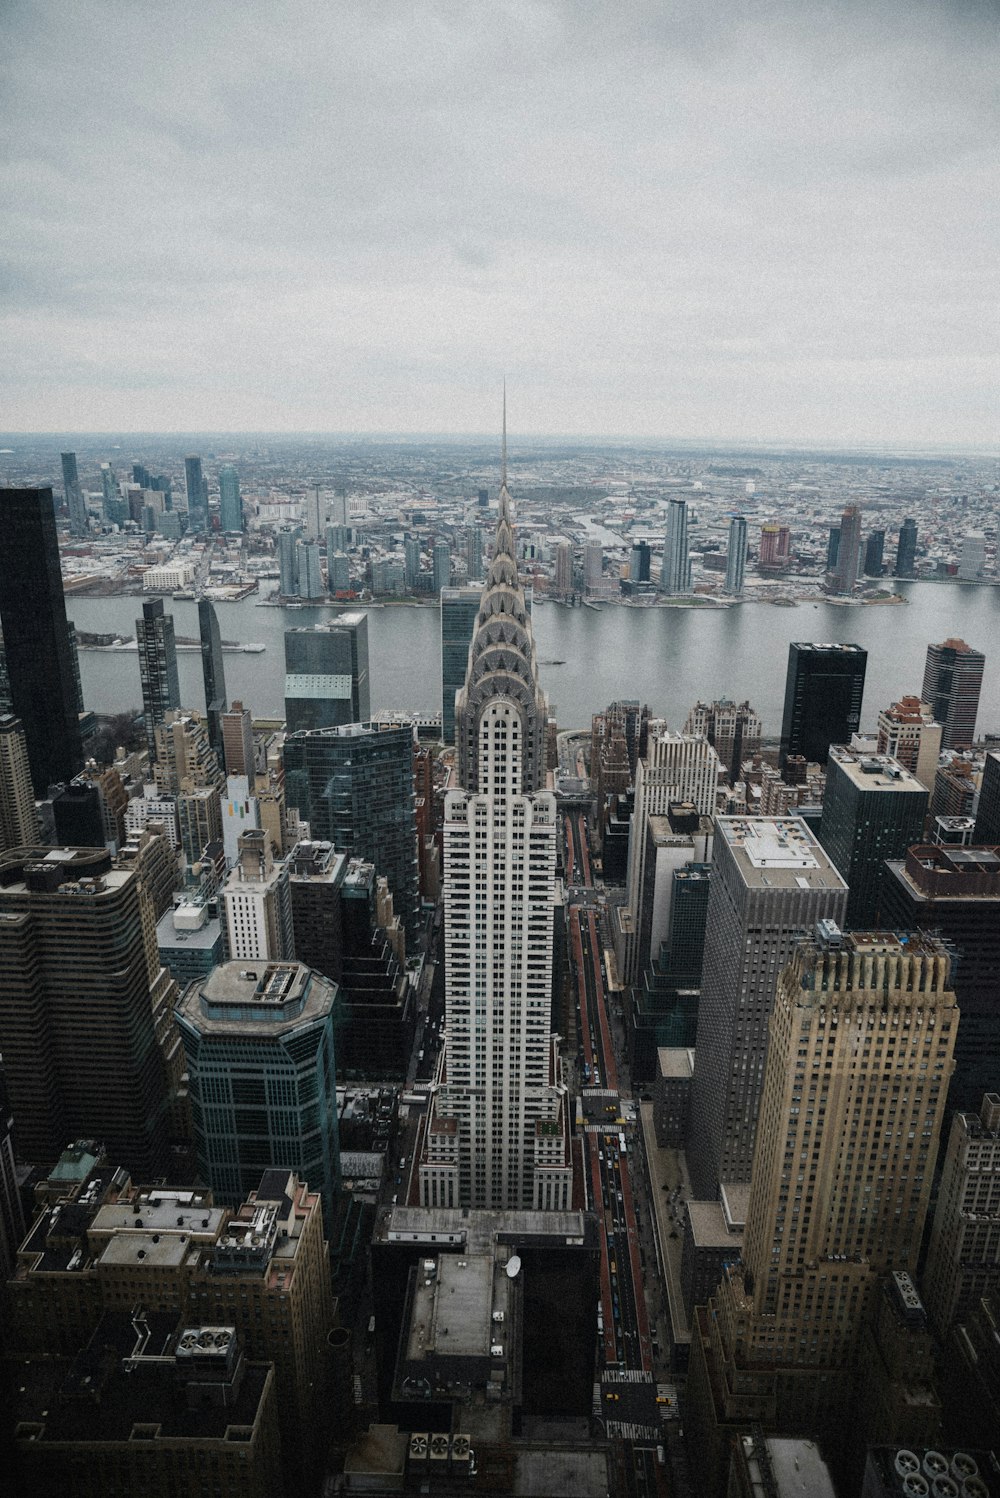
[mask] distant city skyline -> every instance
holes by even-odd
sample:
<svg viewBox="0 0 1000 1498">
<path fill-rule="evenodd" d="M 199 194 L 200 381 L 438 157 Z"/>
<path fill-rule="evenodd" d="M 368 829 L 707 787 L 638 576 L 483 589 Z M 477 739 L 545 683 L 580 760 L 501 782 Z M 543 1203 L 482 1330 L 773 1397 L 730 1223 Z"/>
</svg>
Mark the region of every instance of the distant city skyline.
<svg viewBox="0 0 1000 1498">
<path fill-rule="evenodd" d="M 5 139 L 7 162 L 4 419 L 12 429 L 442 432 L 487 426 L 503 374 L 509 378 L 512 435 L 617 433 L 637 439 L 994 448 L 996 443 L 995 220 L 987 210 L 1000 185 L 994 82 L 1000 68 L 995 4 L 886 0 L 833 6 L 777 0 L 758 6 L 512 0 L 484 14 L 449 0 L 420 0 L 411 8 L 300 3 L 293 17 L 241 5 L 130 7 L 87 0 L 76 6 L 14 7 L 5 25 Z"/>
</svg>

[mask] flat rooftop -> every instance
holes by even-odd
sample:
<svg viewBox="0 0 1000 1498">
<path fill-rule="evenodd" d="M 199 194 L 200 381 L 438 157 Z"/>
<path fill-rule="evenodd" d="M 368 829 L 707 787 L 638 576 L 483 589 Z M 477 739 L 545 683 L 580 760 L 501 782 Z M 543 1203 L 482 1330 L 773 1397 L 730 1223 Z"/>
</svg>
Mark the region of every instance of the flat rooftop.
<svg viewBox="0 0 1000 1498">
<path fill-rule="evenodd" d="M 246 1033 L 248 1024 L 263 1022 L 269 1033 L 277 1033 L 321 1019 L 331 1011 L 336 997 L 336 985 L 301 963 L 241 960 L 219 964 L 205 979 L 188 985 L 176 1012 L 203 1035 L 233 1036 Z"/>
<path fill-rule="evenodd" d="M 887 755 L 873 754 L 839 745 L 830 747 L 829 758 L 859 791 L 893 791 L 927 796 L 927 790 L 917 778 L 894 758 Z"/>
<path fill-rule="evenodd" d="M 416 1269 L 416 1289 L 408 1335 L 406 1357 L 412 1361 L 432 1356 L 474 1357 L 487 1359 L 490 1355 L 492 1323 L 491 1312 L 494 1307 L 493 1285 L 495 1262 L 491 1253 L 462 1256 L 444 1254 L 436 1257 L 434 1275 L 428 1275 L 420 1264 Z"/>
<path fill-rule="evenodd" d="M 738 1252 L 742 1246 L 742 1232 L 738 1229 L 730 1230 L 721 1202 L 689 1200 L 686 1204 L 693 1240 L 697 1248 L 726 1248 Z"/>
<path fill-rule="evenodd" d="M 694 1069 L 694 1050 L 686 1048 L 674 1048 L 660 1047 L 657 1052 L 660 1076 L 671 1079 L 691 1080 Z"/>
<path fill-rule="evenodd" d="M 774 888 L 785 889 L 847 889 L 846 883 L 804 821 L 798 817 L 721 817 L 716 819 L 717 833 L 729 849 L 744 883 L 750 889 Z"/>
<path fill-rule="evenodd" d="M 497 1240 L 516 1242 L 520 1240 L 595 1246 L 596 1236 L 593 1216 L 579 1211 L 560 1212 L 555 1211 L 430 1208 L 399 1205 L 384 1213 L 377 1222 L 374 1237 L 375 1242 L 418 1243 L 444 1243 L 461 1246 L 469 1254 L 491 1255 Z"/>
</svg>

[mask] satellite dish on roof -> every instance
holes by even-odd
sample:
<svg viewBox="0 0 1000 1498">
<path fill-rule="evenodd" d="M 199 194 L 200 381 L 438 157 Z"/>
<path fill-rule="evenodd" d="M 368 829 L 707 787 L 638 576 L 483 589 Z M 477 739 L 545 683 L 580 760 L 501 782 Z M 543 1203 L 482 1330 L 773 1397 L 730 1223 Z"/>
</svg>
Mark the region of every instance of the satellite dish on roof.
<svg viewBox="0 0 1000 1498">
<path fill-rule="evenodd" d="M 520 1258 L 517 1254 L 513 1254 L 507 1263 L 505 1272 L 508 1278 L 512 1280 L 516 1278 L 521 1268 L 521 1262 Z"/>
</svg>

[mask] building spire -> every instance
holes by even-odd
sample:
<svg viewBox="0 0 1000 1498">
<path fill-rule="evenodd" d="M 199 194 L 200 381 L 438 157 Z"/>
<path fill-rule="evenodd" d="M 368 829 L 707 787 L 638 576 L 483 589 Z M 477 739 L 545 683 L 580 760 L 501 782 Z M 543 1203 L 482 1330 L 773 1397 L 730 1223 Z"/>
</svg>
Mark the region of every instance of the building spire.
<svg viewBox="0 0 1000 1498">
<path fill-rule="evenodd" d="M 506 489 L 507 483 L 507 434 L 506 411 L 506 382 L 504 377 L 503 386 L 502 442 L 501 465 L 501 489 Z"/>
</svg>

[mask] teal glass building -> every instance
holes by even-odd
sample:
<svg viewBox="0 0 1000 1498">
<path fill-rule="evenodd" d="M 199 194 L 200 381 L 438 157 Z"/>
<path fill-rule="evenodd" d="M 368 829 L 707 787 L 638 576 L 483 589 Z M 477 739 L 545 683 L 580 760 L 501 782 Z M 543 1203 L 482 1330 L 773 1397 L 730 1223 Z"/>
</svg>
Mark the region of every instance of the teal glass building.
<svg viewBox="0 0 1000 1498">
<path fill-rule="evenodd" d="M 270 1167 L 291 1170 L 321 1193 L 327 1234 L 331 1232 L 340 1180 L 334 1042 L 337 985 L 299 962 L 251 963 L 244 961 L 223 963 L 200 982 L 191 983 L 175 1012 L 187 1059 L 198 1171 L 223 1205 L 238 1206 L 259 1183 L 262 1172 Z"/>
</svg>

